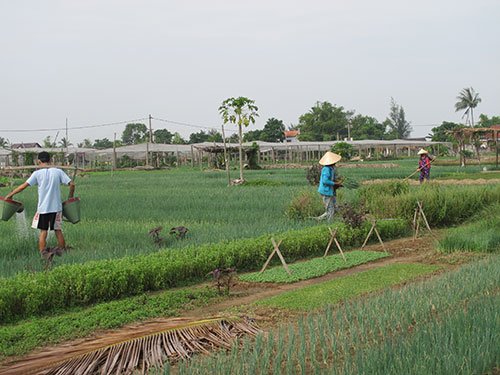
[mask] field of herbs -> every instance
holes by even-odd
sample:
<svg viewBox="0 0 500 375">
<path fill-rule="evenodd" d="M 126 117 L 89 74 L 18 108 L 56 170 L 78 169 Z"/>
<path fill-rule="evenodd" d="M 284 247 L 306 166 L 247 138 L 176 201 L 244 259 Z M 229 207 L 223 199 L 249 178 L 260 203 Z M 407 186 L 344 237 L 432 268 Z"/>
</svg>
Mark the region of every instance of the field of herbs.
<svg viewBox="0 0 500 375">
<path fill-rule="evenodd" d="M 304 169 L 246 171 L 249 186 L 227 187 L 225 173 L 221 171 L 205 171 L 186 169 L 165 171 L 143 172 L 93 173 L 77 177 L 77 194 L 82 200 L 82 221 L 76 225 L 66 224 L 64 228 L 68 244 L 74 249 L 55 261 L 56 265 L 87 262 L 92 260 L 111 259 L 156 252 L 160 248 L 147 233 L 152 229 L 161 226 L 162 248 L 172 249 L 243 238 L 251 238 L 267 233 L 276 233 L 313 226 L 315 222 L 311 220 L 293 220 L 286 216 L 286 209 L 292 199 L 305 190 L 316 198 L 316 205 L 320 207 L 319 200 L 314 188 L 307 183 Z M 34 272 L 44 270 L 37 249 L 36 231 L 29 228 L 36 206 L 36 189 L 31 188 L 15 197 L 25 203 L 26 211 L 7 222 L 0 222 L 0 277 L 8 277 L 20 272 Z M 340 169 L 341 174 L 354 183 L 355 188 L 360 181 L 375 178 L 403 178 L 414 171 L 414 160 L 402 160 L 395 168 L 350 168 Z M 439 167 L 433 168 L 433 176 L 462 175 L 473 175 L 479 173 L 480 167 L 471 166 L 464 172 L 458 167 L 451 166 Z M 339 201 L 355 201 L 360 198 L 357 189 L 347 188 L 340 192 Z M 184 240 L 178 240 L 169 233 L 169 228 L 183 225 L 190 230 Z M 0 195 L 5 195 L 10 188 L 0 188 Z M 48 242 L 55 245 L 55 238 L 51 237 Z M 15 180 L 16 185 L 23 180 Z"/>
<path fill-rule="evenodd" d="M 376 296 L 359 299 L 340 305 L 333 305 L 300 317 L 297 323 L 286 324 L 259 336 L 254 341 L 244 340 L 236 344 L 230 351 L 202 357 L 171 367 L 167 364 L 164 373 L 193 374 L 219 373 L 256 374 L 474 374 L 488 373 L 500 364 L 500 353 L 498 349 L 500 338 L 500 317 L 498 313 L 500 276 L 500 258 L 495 256 L 434 278 L 394 290 L 389 289 Z M 347 284 L 343 292 L 349 293 Z"/>
<path fill-rule="evenodd" d="M 77 178 L 77 194 L 82 200 L 82 221 L 77 225 L 65 224 L 66 239 L 73 249 L 57 258 L 47 273 L 37 251 L 36 231 L 28 228 L 36 205 L 36 189 L 29 189 L 15 197 L 25 203 L 25 212 L 0 227 L 0 358 L 27 353 L 45 343 L 55 343 L 89 335 L 103 328 L 118 328 L 125 324 L 158 317 L 172 316 L 192 306 L 202 306 L 224 298 L 213 289 L 196 287 L 215 269 L 235 267 L 241 275 L 241 281 L 256 283 L 293 283 L 391 256 L 386 252 L 358 251 L 372 224 L 363 220 L 366 212 L 379 220 L 377 226 L 384 241 L 410 235 L 413 215 L 417 200 L 421 201 L 432 228 L 447 228 L 436 247 L 444 253 L 467 251 L 499 253 L 498 223 L 500 208 L 500 185 L 495 183 L 473 186 L 410 185 L 403 179 L 415 170 L 414 160 L 404 160 L 389 168 L 347 168 L 338 170 L 346 179 L 345 188 L 339 191 L 338 201 L 346 205 L 332 224 L 327 225 L 307 217 L 321 211 L 320 199 L 313 186 L 307 183 L 305 168 L 246 171 L 247 185 L 228 187 L 225 172 L 184 169 L 87 173 Z M 498 292 L 500 284 L 500 257 L 494 254 L 485 259 L 445 273 L 440 265 L 416 263 L 375 264 L 366 271 L 290 291 L 255 303 L 256 307 L 305 312 L 297 322 L 280 326 L 252 339 L 238 342 L 231 350 L 165 367 L 161 372 L 187 374 L 225 373 L 252 374 L 266 373 L 411 374 L 442 373 L 485 373 L 500 365 L 500 353 L 494 349 L 499 340 Z M 480 167 L 433 166 L 433 177 L 463 179 L 481 177 Z M 281 242 L 280 248 L 292 271 L 290 278 L 275 258 L 266 272 L 256 274 L 272 250 L 271 237 Z M 328 226 L 336 228 L 347 262 L 338 254 L 321 257 L 330 238 Z M 177 225 L 189 228 L 186 238 L 177 238 L 168 231 Z M 363 185 L 363 180 L 388 179 L 388 183 Z M 414 279 L 440 272 L 427 281 L 415 283 Z M 157 241 L 147 233 L 160 226 Z M 4 195 L 10 188 L 0 188 L 0 195 Z"/>
</svg>

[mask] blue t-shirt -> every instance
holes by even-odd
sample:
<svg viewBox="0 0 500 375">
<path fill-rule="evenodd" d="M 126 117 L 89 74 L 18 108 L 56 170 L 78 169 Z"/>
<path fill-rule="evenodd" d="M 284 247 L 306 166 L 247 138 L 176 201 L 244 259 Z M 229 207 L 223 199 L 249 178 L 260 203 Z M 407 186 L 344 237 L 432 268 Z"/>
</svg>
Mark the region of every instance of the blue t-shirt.
<svg viewBox="0 0 500 375">
<path fill-rule="evenodd" d="M 57 168 L 44 168 L 36 171 L 30 176 L 26 182 L 31 186 L 38 185 L 38 202 L 37 211 L 41 214 L 57 212 L 62 211 L 62 207 L 60 187 L 61 184 L 68 185 L 71 181 L 70 177 L 63 171 Z"/>
</svg>

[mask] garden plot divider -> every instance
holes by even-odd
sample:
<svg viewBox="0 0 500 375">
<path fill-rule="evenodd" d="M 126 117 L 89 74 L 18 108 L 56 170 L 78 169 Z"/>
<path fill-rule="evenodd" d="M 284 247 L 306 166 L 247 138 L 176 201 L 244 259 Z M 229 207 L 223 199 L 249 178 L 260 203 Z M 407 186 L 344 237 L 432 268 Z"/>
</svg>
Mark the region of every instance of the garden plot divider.
<svg viewBox="0 0 500 375">
<path fill-rule="evenodd" d="M 234 267 L 239 271 L 254 271 L 259 269 L 268 256 L 271 235 L 265 235 L 260 237 L 174 250 L 163 250 L 153 254 L 128 257 L 119 259 L 88 262 L 84 264 L 59 266 L 51 271 L 43 273 L 22 274 L 6 279 L 0 279 L 0 324 L 13 322 L 27 317 L 41 315 L 75 306 L 83 306 L 148 292 L 186 285 L 198 281 L 204 280 L 208 272 L 216 268 Z M 282 239 L 281 250 L 289 262 L 323 255 L 325 243 L 330 239 L 327 226 L 318 226 L 305 229 L 285 232 L 280 234 Z M 345 246 L 351 247 L 360 245 L 370 229 L 369 223 L 359 228 L 354 229 L 339 222 L 336 226 L 338 240 Z M 409 223 L 403 219 L 379 223 L 379 229 L 382 236 L 387 239 L 400 237 L 409 234 Z"/>
</svg>

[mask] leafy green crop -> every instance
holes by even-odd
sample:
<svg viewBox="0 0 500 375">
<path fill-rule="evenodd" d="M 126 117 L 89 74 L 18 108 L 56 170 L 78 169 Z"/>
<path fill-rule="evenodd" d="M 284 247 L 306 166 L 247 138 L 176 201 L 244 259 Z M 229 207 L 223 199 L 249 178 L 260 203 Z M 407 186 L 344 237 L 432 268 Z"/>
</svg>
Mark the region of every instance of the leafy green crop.
<svg viewBox="0 0 500 375">
<path fill-rule="evenodd" d="M 50 272 L 21 274 L 9 279 L 0 279 L 0 323 L 11 322 L 25 317 L 40 315 L 56 310 L 74 306 L 82 306 L 138 294 L 148 291 L 160 290 L 183 285 L 206 278 L 207 273 L 217 268 L 235 267 L 239 272 L 255 270 L 261 267 L 272 249 L 270 235 L 251 239 L 236 240 L 224 243 L 185 248 L 174 251 L 165 250 L 152 254 L 134 256 L 118 259 L 88 262 L 84 264 L 58 266 Z M 322 255 L 329 239 L 329 233 L 326 226 L 315 227 L 279 234 L 283 241 L 280 248 L 287 260 L 291 262 L 301 259 Z M 342 224 L 337 224 L 337 238 L 344 247 L 360 245 L 369 230 L 369 225 L 360 228 L 352 229 Z M 380 222 L 379 230 L 383 238 L 393 238 L 404 235 L 409 231 L 405 221 Z"/>
<path fill-rule="evenodd" d="M 309 279 L 321 276 L 331 272 L 352 267 L 375 260 L 389 256 L 391 254 L 383 252 L 361 251 L 351 251 L 345 253 L 346 261 L 344 261 L 340 254 L 332 255 L 326 257 L 316 258 L 307 261 L 294 263 L 288 265 L 291 272 L 290 276 L 281 265 L 270 269 L 265 270 L 262 274 L 258 272 L 239 276 L 239 279 L 243 281 L 256 282 L 290 283 L 298 281 Z"/>
<path fill-rule="evenodd" d="M 343 277 L 281 294 L 258 302 L 259 305 L 296 309 L 310 310 L 318 307 L 336 303 L 342 300 L 348 299 L 358 295 L 382 289 L 386 287 L 406 281 L 425 274 L 432 273 L 441 267 L 431 265 L 415 264 L 394 264 Z"/>
</svg>

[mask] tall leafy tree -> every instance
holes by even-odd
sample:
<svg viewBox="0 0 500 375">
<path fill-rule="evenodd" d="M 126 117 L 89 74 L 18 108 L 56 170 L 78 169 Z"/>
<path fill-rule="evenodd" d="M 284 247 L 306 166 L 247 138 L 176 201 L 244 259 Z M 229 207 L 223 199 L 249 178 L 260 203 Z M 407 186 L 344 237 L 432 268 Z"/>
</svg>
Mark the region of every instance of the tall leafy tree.
<svg viewBox="0 0 500 375">
<path fill-rule="evenodd" d="M 243 140 L 242 131 L 243 126 L 247 127 L 251 124 L 255 123 L 255 117 L 258 117 L 258 108 L 255 104 L 255 101 L 245 97 L 240 97 L 236 98 L 229 98 L 222 102 L 222 103 L 218 110 L 223 120 L 224 124 L 228 123 L 237 124 L 238 126 L 239 153 L 240 169 L 240 179 L 243 180 L 243 149 L 242 144 Z"/>
<path fill-rule="evenodd" d="M 390 138 L 395 138 L 402 139 L 407 138 L 411 134 L 412 128 L 410 124 L 405 117 L 405 112 L 402 106 L 397 104 L 393 98 L 391 98 L 391 101 L 389 117 L 384 121 L 384 125 L 389 129 L 388 136 Z"/>
<path fill-rule="evenodd" d="M 500 116 L 493 116 L 490 118 L 486 115 L 485 114 L 481 114 L 479 117 L 479 120 L 478 125 L 481 127 L 490 127 L 494 125 L 499 125 L 500 123 Z"/>
<path fill-rule="evenodd" d="M 153 134 L 155 143 L 162 144 L 171 144 L 172 142 L 173 133 L 172 133 L 166 129 L 156 129 Z"/>
<path fill-rule="evenodd" d="M 243 137 L 245 142 L 250 142 L 254 141 L 261 140 L 262 133 L 263 131 L 258 129 L 256 130 L 252 130 L 245 133 Z"/>
<path fill-rule="evenodd" d="M 0 147 L 3 147 L 1 148 L 8 146 L 9 143 L 8 140 L 2 137 L 0 137 Z"/>
<path fill-rule="evenodd" d="M 231 143 L 238 143 L 239 140 L 238 135 L 239 134 L 235 133 L 233 134 L 228 137 L 226 137 L 226 142 Z"/>
<path fill-rule="evenodd" d="M 455 138 L 448 132 L 463 127 L 463 125 L 457 123 L 451 122 L 443 121 L 441 125 L 436 127 L 432 128 L 431 133 L 432 131 L 431 140 L 437 142 L 452 142 L 452 143 L 456 142 Z"/>
<path fill-rule="evenodd" d="M 185 144 L 187 143 L 178 132 L 175 132 L 172 138 L 172 144 Z"/>
<path fill-rule="evenodd" d="M 347 127 L 350 118 L 353 114 L 353 111 L 347 111 L 341 106 L 337 106 L 325 101 L 326 102 L 317 102 L 315 106 L 311 108 L 309 112 L 300 116 L 297 127 L 300 131 L 299 139 L 302 141 L 324 141 L 335 140 L 338 138 L 336 137 L 343 138 L 347 136 Z"/>
<path fill-rule="evenodd" d="M 274 118 L 269 118 L 266 123 L 260 135 L 259 140 L 267 142 L 283 142 L 284 138 L 285 126 L 282 120 Z"/>
<path fill-rule="evenodd" d="M 358 114 L 351 119 L 351 137 L 356 140 L 371 139 L 376 139 L 381 140 L 385 138 L 385 125 L 381 123 L 373 117 Z"/>
<path fill-rule="evenodd" d="M 125 129 L 122 134 L 122 140 L 123 144 L 128 145 L 136 144 L 141 143 L 146 141 L 148 133 L 148 130 L 145 124 L 139 123 L 131 123 L 126 125 Z"/>
<path fill-rule="evenodd" d="M 195 133 L 191 133 L 189 137 L 189 143 L 191 144 L 207 142 L 209 137 L 209 134 L 206 132 L 202 130 L 199 130 L 201 131 Z"/>
<path fill-rule="evenodd" d="M 95 139 L 94 142 L 93 147 L 97 149 L 103 149 L 112 148 L 114 143 L 107 138 L 102 138 L 104 139 Z"/>
<path fill-rule="evenodd" d="M 464 88 L 457 97 L 457 101 L 455 104 L 455 110 L 456 112 L 460 111 L 465 110 L 464 115 L 461 117 L 466 117 L 466 123 L 474 127 L 474 118 L 473 111 L 481 101 L 478 93 L 476 93 L 472 87 L 468 88 Z"/>
<path fill-rule="evenodd" d="M 210 142 L 221 142 L 223 141 L 222 134 L 216 130 L 214 129 L 210 129 L 207 134 L 208 136 L 207 141 Z"/>
</svg>

